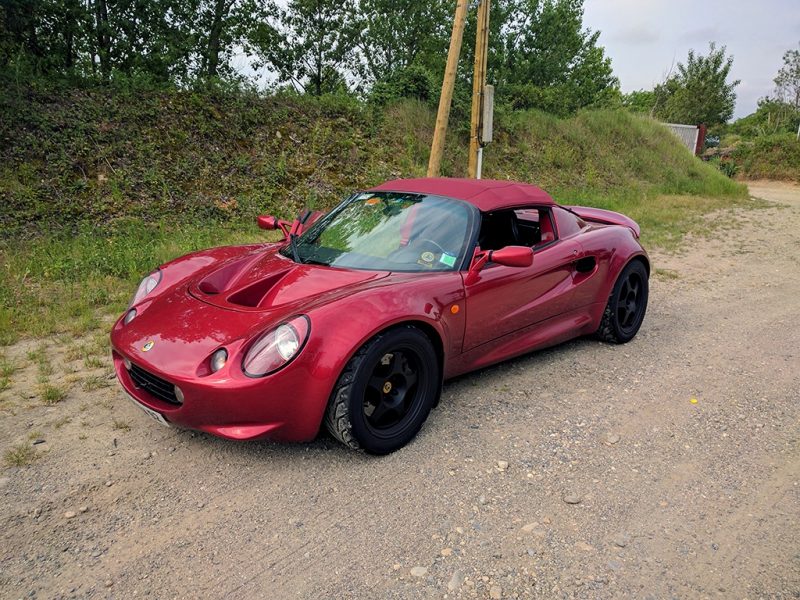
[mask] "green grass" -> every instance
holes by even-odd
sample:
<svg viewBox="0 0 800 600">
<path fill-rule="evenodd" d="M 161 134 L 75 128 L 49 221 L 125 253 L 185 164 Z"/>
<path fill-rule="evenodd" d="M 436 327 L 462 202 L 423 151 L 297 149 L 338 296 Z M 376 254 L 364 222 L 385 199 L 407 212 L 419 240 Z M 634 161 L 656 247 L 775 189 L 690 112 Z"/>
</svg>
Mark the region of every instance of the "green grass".
<svg viewBox="0 0 800 600">
<path fill-rule="evenodd" d="M 87 377 L 83 380 L 82 385 L 82 389 L 86 392 L 109 387 L 112 383 L 106 375 L 95 375 Z"/>
<path fill-rule="evenodd" d="M 195 250 L 218 245 L 263 241 L 265 235 L 253 225 L 239 225 L 180 227 L 148 224 L 138 220 L 128 220 L 123 224 L 103 230 L 82 230 L 77 235 L 58 234 L 34 237 L 23 241 L 0 240 L 0 345 L 6 345 L 26 336 L 40 337 L 63 333 L 75 337 L 96 330 L 103 315 L 118 315 L 125 309 L 141 277 L 173 257 Z M 96 366 L 104 365 L 93 356 L 108 353 L 107 333 L 101 330 L 92 342 L 68 347 L 65 356 L 68 360 L 84 359 Z M 50 373 L 47 349 L 40 347 L 30 353 L 29 360 L 38 364 L 41 373 Z"/>
<path fill-rule="evenodd" d="M 7 120 L 0 122 L 0 138 L 12 141 L 0 149 L 0 347 L 25 337 L 64 336 L 65 359 L 100 368 L 107 346 L 105 318 L 123 312 L 139 280 L 159 264 L 190 251 L 215 246 L 266 240 L 251 218 L 261 212 L 291 218 L 304 206 L 329 210 L 344 194 L 391 178 L 425 175 L 436 110 L 420 102 L 405 101 L 378 111 L 355 102 L 331 99 L 262 98 L 246 94 L 202 96 L 195 93 L 142 91 L 135 101 L 100 90 L 80 91 L 56 97 L 35 90 L 25 96 L 3 96 L 0 89 L 0 108 Z M 537 111 L 497 113 L 494 143 L 485 150 L 484 177 L 528 181 L 546 189 L 560 202 L 595 206 L 623 212 L 640 223 L 647 246 L 677 249 L 686 233 L 707 231 L 710 226 L 703 214 L 747 202 L 746 188 L 690 155 L 664 127 L 652 120 L 623 111 L 591 110 L 563 120 Z M 465 176 L 467 161 L 467 119 L 456 112 L 452 117 L 443 166 L 444 176 Z M 47 355 L 34 352 L 43 384 L 49 375 Z M 91 333 L 103 341 L 68 341 Z"/>
<path fill-rule="evenodd" d="M 11 448 L 4 453 L 4 459 L 7 466 L 21 467 L 32 463 L 37 457 L 35 449 L 28 443 L 21 443 Z"/>
<path fill-rule="evenodd" d="M 15 364 L 1 353 L 0 354 L 0 393 L 11 387 L 11 377 L 16 372 L 17 368 Z"/>
<path fill-rule="evenodd" d="M 45 383 L 41 387 L 40 394 L 42 402 L 47 405 L 53 405 L 58 403 L 65 399 L 67 394 L 66 390 L 61 387 Z"/>
</svg>

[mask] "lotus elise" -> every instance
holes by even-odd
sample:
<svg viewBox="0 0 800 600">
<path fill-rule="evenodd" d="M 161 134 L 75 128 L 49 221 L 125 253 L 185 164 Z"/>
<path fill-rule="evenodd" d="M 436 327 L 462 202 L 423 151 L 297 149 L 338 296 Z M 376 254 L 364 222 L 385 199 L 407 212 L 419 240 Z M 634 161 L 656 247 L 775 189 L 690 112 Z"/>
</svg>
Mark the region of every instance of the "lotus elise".
<svg viewBox="0 0 800 600">
<path fill-rule="evenodd" d="M 640 227 L 627 216 L 601 209 L 560 205 L 536 186 L 505 181 L 442 179 L 394 180 L 350 196 L 328 214 L 308 212 L 290 223 L 267 215 L 258 218 L 259 227 L 284 233 L 281 242 L 217 248 L 189 254 L 163 265 L 145 277 L 111 332 L 115 370 L 121 386 L 139 407 L 161 424 L 199 430 L 234 440 L 308 441 L 316 436 L 323 424 L 344 445 L 374 454 L 387 454 L 407 444 L 418 432 L 439 398 L 444 380 L 580 336 L 594 335 L 613 344 L 631 341 L 642 324 L 648 300 L 649 258 L 639 241 Z"/>
</svg>

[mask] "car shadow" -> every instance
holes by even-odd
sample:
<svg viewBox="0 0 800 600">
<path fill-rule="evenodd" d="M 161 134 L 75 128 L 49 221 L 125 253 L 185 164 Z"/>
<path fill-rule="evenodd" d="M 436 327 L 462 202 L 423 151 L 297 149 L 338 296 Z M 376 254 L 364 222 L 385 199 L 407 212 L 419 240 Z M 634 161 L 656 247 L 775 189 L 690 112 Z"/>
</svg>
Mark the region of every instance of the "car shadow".
<svg viewBox="0 0 800 600">
<path fill-rule="evenodd" d="M 295 462 L 298 457 L 305 461 L 311 457 L 331 461 L 331 466 L 359 464 L 395 460 L 404 453 L 404 449 L 387 456 L 375 456 L 349 450 L 329 435 L 323 426 L 314 441 L 297 443 L 276 442 L 267 440 L 240 442 L 220 438 L 207 433 L 184 430 L 175 432 L 186 445 L 201 446 L 208 452 L 219 452 L 224 454 L 228 460 L 261 461 L 276 463 Z M 465 392 L 474 390 L 481 386 L 491 389 L 504 382 L 509 373 L 521 369 L 534 369 L 540 364 L 554 360 L 561 360 L 580 349 L 600 343 L 590 337 L 574 339 L 546 349 L 536 351 L 450 379 L 444 383 L 442 401 L 455 411 L 434 410 L 413 445 L 425 444 L 426 429 L 431 430 L 431 420 L 437 420 L 437 429 L 469 428 L 469 424 L 457 416 L 459 406 L 469 401 L 469 396 Z"/>
</svg>

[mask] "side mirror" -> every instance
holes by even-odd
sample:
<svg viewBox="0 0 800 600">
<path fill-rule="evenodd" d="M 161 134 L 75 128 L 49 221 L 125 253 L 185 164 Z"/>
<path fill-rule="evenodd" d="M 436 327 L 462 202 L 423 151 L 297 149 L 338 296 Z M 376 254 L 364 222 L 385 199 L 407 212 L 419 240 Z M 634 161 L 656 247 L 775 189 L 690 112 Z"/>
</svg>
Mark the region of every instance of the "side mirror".
<svg viewBox="0 0 800 600">
<path fill-rule="evenodd" d="M 533 252 L 532 248 L 523 246 L 508 246 L 498 250 L 489 252 L 488 260 L 496 264 L 512 267 L 524 267 L 531 266 L 533 262 Z"/>
<path fill-rule="evenodd" d="M 259 228 L 266 230 L 275 230 L 280 227 L 278 218 L 273 216 L 267 215 L 261 215 L 263 216 L 258 216 L 257 221 Z"/>
</svg>

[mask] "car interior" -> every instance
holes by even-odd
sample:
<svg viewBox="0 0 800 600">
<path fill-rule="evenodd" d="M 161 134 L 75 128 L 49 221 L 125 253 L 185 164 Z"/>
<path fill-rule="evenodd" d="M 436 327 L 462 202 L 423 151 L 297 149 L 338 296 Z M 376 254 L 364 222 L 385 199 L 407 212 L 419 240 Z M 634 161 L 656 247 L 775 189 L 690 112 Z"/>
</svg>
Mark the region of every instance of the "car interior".
<svg viewBox="0 0 800 600">
<path fill-rule="evenodd" d="M 555 232 L 551 218 L 550 211 L 546 209 L 518 209 L 514 210 L 504 210 L 483 214 L 478 241 L 481 250 L 496 250 L 508 246 L 526 246 L 535 248 L 544 246 L 555 240 Z"/>
</svg>

